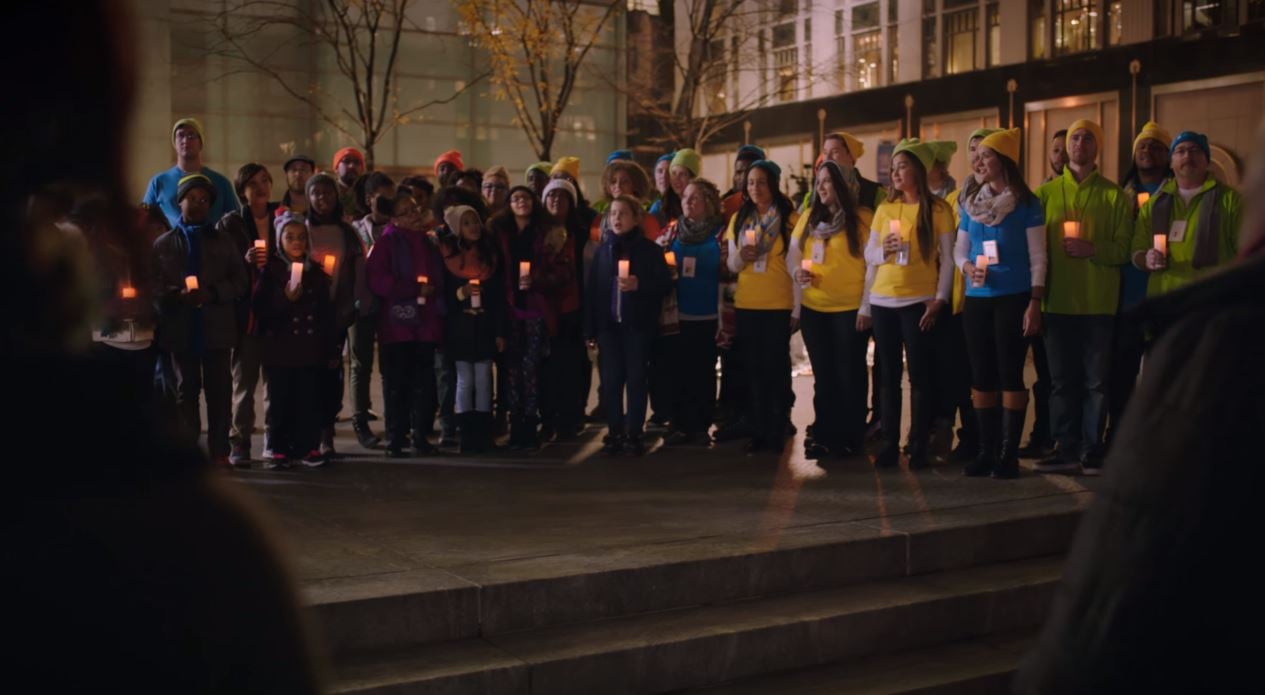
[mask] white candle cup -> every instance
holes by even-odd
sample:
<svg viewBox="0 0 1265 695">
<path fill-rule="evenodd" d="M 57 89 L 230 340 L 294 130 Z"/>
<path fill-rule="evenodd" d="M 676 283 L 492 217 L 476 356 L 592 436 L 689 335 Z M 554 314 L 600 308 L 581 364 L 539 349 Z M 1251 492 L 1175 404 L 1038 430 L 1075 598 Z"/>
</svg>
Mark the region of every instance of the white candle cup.
<svg viewBox="0 0 1265 695">
<path fill-rule="evenodd" d="M 1137 204 L 1139 208 L 1143 207 L 1150 199 L 1150 194 L 1146 192 L 1141 192 L 1137 194 Z"/>
<path fill-rule="evenodd" d="M 889 230 L 890 234 L 895 234 L 903 238 L 903 233 L 901 224 L 899 220 L 890 220 L 889 223 Z"/>
<path fill-rule="evenodd" d="M 989 264 L 989 260 L 987 255 L 981 254 L 975 258 L 975 267 L 984 272 L 986 277 L 987 268 Z M 977 282 L 972 278 L 972 286 L 976 288 L 980 288 L 984 286 L 986 280 L 984 279 Z"/>
<path fill-rule="evenodd" d="M 676 256 L 674 252 L 670 251 L 665 252 L 665 260 L 668 266 L 676 267 L 677 263 Z"/>
<path fill-rule="evenodd" d="M 266 249 L 266 241 L 261 239 L 254 240 L 254 248 L 262 250 Z"/>
<path fill-rule="evenodd" d="M 630 269 L 630 260 L 618 260 L 618 275 L 619 279 L 626 279 L 629 277 Z"/>
<path fill-rule="evenodd" d="M 292 288 L 300 286 L 303 268 L 303 264 L 299 262 L 292 262 L 290 269 L 290 279 L 289 283 Z"/>
<path fill-rule="evenodd" d="M 809 259 L 803 259 L 801 262 L 801 270 L 809 276 L 801 283 L 805 286 L 811 285 L 811 273 L 813 262 Z"/>
<path fill-rule="evenodd" d="M 135 288 L 131 286 L 123 286 L 120 291 L 121 299 L 135 299 L 137 295 L 137 292 Z"/>
<path fill-rule="evenodd" d="M 746 246 L 756 246 L 756 232 L 753 230 L 746 230 L 744 236 Z"/>
<path fill-rule="evenodd" d="M 524 290 L 529 289 L 530 285 L 530 281 L 531 263 L 528 261 L 521 261 L 519 264 L 519 289 Z"/>
<path fill-rule="evenodd" d="M 901 244 L 895 256 L 896 265 L 907 266 L 909 262 L 909 244 L 906 239 L 903 227 L 899 220 L 891 220 L 889 223 L 889 230 L 891 234 L 898 235 L 901 240 Z"/>
<path fill-rule="evenodd" d="M 197 276 L 190 275 L 185 277 L 185 284 L 187 291 L 191 292 L 199 289 L 199 284 Z"/>
<path fill-rule="evenodd" d="M 1080 238 L 1081 230 L 1080 222 L 1076 221 L 1069 221 L 1064 221 L 1063 225 L 1064 237 L 1072 239 Z"/>
<path fill-rule="evenodd" d="M 1162 255 L 1167 256 L 1167 235 L 1163 234 L 1155 234 L 1153 237 L 1153 248 Z"/>
<path fill-rule="evenodd" d="M 481 295 L 472 293 L 470 295 L 471 307 L 477 309 L 481 308 Z M 472 288 L 480 288 L 480 281 L 477 279 L 473 279 L 468 283 Z"/>
<path fill-rule="evenodd" d="M 323 261 L 323 267 L 326 274 L 333 276 L 336 264 L 336 259 L 334 255 L 330 254 L 325 254 Z"/>
<path fill-rule="evenodd" d="M 425 286 L 428 282 L 428 277 L 420 274 L 417 278 L 417 282 L 419 286 Z M 417 305 L 426 305 L 426 297 L 419 294 L 417 298 Z"/>
</svg>

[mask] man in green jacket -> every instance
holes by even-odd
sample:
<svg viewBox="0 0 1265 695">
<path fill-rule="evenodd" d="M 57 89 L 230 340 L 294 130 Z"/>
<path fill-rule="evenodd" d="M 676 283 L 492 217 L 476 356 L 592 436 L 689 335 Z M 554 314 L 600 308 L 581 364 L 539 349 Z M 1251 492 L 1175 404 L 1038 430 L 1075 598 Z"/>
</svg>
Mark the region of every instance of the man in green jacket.
<svg viewBox="0 0 1265 695">
<path fill-rule="evenodd" d="M 1120 268 L 1129 258 L 1132 227 L 1132 208 L 1121 188 L 1101 175 L 1095 163 L 1104 140 L 1099 124 L 1081 119 L 1068 128 L 1069 162 L 1061 175 L 1037 188 L 1036 194 L 1044 206 L 1049 248 L 1049 272 L 1045 304 L 1045 341 L 1052 381 L 1051 404 L 1052 430 L 1058 446 L 1054 454 L 1036 464 L 1038 472 L 1058 472 L 1080 468 L 1089 476 L 1101 472 L 1102 444 L 1113 325 L 1119 304 Z"/>
<path fill-rule="evenodd" d="M 1242 200 L 1236 191 L 1216 180 L 1209 171 L 1210 149 L 1205 135 L 1188 131 L 1179 134 L 1173 141 L 1170 151 L 1175 178 L 1166 181 L 1139 211 L 1132 242 L 1132 262 L 1138 268 L 1150 274 L 1146 296 L 1152 297 L 1172 291 L 1186 285 L 1237 255 L 1237 238 L 1241 220 Z"/>
</svg>

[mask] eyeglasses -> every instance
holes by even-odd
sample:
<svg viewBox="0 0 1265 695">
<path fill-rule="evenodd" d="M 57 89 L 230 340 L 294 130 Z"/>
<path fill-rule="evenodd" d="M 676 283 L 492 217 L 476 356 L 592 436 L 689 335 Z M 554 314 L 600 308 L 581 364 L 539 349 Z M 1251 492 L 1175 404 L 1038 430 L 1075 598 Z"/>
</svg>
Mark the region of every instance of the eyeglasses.
<svg viewBox="0 0 1265 695">
<path fill-rule="evenodd" d="M 1202 149 L 1193 145 L 1188 147 L 1183 145 L 1172 151 L 1173 156 L 1181 155 L 1182 156 L 1190 156 L 1198 153 L 1202 153 Z"/>
</svg>

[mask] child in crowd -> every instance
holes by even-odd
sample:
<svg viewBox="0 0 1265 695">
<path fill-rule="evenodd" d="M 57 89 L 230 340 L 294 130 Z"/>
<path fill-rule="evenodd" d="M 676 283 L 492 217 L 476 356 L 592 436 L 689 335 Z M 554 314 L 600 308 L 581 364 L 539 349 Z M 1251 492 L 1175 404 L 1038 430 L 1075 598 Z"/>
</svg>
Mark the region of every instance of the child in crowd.
<svg viewBox="0 0 1265 695">
<path fill-rule="evenodd" d="M 273 455 L 263 463 L 264 468 L 288 467 L 291 461 L 300 460 L 303 466 L 312 468 L 324 465 L 327 459 L 319 451 L 320 410 L 317 404 L 317 390 L 323 370 L 338 365 L 340 347 L 335 336 L 333 302 L 330 296 L 330 278 L 310 257 L 309 232 L 302 218 L 286 211 L 276 221 L 276 251 L 259 274 L 252 297 L 251 333 L 260 339 L 260 354 L 269 400 L 266 419 L 271 436 Z"/>
<path fill-rule="evenodd" d="M 672 277 L 661 248 L 643 237 L 640 226 L 644 212 L 638 200 L 622 194 L 612 200 L 607 213 L 613 235 L 601 244 L 590 269 L 586 292 L 585 333 L 591 346 L 597 344 L 601 354 L 601 382 L 609 432 L 604 440 L 603 453 L 616 454 L 625 451 L 638 457 L 644 453 L 642 438 L 647 402 L 647 379 L 646 366 L 652 341 L 657 331 L 662 300 L 671 287 Z M 627 392 L 627 417 L 624 413 L 625 388 Z"/>
<path fill-rule="evenodd" d="M 481 453 L 492 447 L 492 359 L 505 348 L 505 295 L 501 288 L 500 257 L 497 241 L 490 232 L 485 231 L 477 212 L 470 206 L 458 205 L 445 210 L 445 223 L 452 233 L 440 244 L 444 259 L 446 295 L 448 310 L 445 323 L 445 352 L 455 363 L 456 378 L 455 409 L 460 435 L 460 453 Z"/>
</svg>

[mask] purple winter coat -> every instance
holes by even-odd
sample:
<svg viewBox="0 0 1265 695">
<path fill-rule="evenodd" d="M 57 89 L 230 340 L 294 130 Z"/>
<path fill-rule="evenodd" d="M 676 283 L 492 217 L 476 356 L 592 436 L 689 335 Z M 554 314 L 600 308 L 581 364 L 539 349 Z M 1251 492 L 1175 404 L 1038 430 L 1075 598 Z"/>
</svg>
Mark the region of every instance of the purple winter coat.
<svg viewBox="0 0 1265 695">
<path fill-rule="evenodd" d="M 373 247 L 366 263 L 367 282 L 370 291 L 382 300 L 378 318 L 378 339 L 380 343 L 419 342 L 440 343 L 443 339 L 443 319 L 445 308 L 443 288 L 444 268 L 438 252 L 428 240 L 424 231 L 403 229 L 389 224 L 379 240 Z M 425 276 L 436 291 L 423 306 L 415 303 L 418 292 L 417 276 Z"/>
</svg>

